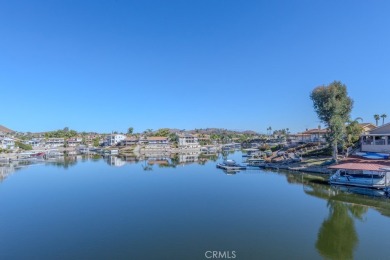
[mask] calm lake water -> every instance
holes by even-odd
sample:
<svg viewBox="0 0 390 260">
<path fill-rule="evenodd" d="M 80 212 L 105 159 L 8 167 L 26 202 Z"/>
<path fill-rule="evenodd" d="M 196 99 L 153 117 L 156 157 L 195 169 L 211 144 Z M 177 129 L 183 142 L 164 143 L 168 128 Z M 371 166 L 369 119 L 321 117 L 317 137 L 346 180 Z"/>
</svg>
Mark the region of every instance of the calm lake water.
<svg viewBox="0 0 390 260">
<path fill-rule="evenodd" d="M 29 165 L 10 174 L 0 183 L 0 259 L 211 259 L 206 251 L 222 251 L 226 257 L 240 259 L 389 259 L 390 233 L 390 199 L 386 198 L 356 194 L 313 181 L 307 175 L 257 170 L 243 171 L 230 175 L 215 167 L 216 162 L 211 161 L 173 166 L 160 159 L 127 163 L 115 158 L 107 158 Z M 228 157 L 241 163 L 241 152 L 236 152 Z M 363 194 L 367 190 L 357 190 Z"/>
</svg>

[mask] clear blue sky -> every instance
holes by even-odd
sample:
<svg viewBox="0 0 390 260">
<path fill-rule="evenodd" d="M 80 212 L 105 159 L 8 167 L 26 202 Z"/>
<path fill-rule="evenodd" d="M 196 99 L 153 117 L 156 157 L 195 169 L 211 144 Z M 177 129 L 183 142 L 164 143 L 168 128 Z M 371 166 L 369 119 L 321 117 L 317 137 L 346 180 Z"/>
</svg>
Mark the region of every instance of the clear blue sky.
<svg viewBox="0 0 390 260">
<path fill-rule="evenodd" d="M 0 1 L 0 124 L 19 131 L 43 131 L 60 129 L 66 126 L 79 131 L 125 131 L 130 125 L 138 132 L 165 127 L 185 129 L 217 127 L 241 130 L 249 129 L 264 132 L 269 125 L 274 129 L 290 128 L 293 133 L 319 125 L 309 94 L 314 87 L 339 80 L 346 84 L 355 103 L 352 115 L 373 122 L 373 114 L 390 113 L 390 1 L 331 1 L 327 0 L 285 1 L 232 1 L 228 0 L 164 1 L 31 1 Z"/>
</svg>

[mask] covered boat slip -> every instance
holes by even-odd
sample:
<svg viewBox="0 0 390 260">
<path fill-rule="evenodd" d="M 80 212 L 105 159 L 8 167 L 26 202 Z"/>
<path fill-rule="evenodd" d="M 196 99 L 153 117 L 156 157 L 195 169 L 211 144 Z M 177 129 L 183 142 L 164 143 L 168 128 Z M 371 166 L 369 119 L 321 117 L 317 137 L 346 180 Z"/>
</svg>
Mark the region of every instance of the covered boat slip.
<svg viewBox="0 0 390 260">
<path fill-rule="evenodd" d="M 331 169 L 337 169 L 336 173 L 331 176 L 329 180 L 330 184 L 337 184 L 355 186 L 359 187 L 378 188 L 380 189 L 388 187 L 390 184 L 390 167 L 378 164 L 367 164 L 349 163 L 345 163 L 328 167 Z"/>
</svg>

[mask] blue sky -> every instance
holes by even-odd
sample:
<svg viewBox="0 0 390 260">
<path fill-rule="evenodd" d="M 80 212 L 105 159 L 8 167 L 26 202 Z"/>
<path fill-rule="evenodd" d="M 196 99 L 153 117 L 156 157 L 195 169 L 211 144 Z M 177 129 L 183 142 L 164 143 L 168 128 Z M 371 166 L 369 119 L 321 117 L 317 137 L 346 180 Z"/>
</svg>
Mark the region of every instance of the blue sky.
<svg viewBox="0 0 390 260">
<path fill-rule="evenodd" d="M 373 121 L 373 114 L 389 113 L 390 81 L 390 26 L 390 1 L 237 1 L 223 0 L 171 1 L 0 1 L 0 124 L 19 131 L 43 131 L 60 129 L 66 126 L 79 131 L 125 131 L 130 125 L 138 132 L 166 127 L 185 129 L 216 127 L 240 130 L 250 129 L 264 133 L 269 125 L 274 129 L 290 128 L 293 133 L 319 125 L 309 94 L 314 87 L 339 80 L 346 84 L 350 95 L 355 101 L 352 117 L 362 117 L 366 122 Z"/>
</svg>

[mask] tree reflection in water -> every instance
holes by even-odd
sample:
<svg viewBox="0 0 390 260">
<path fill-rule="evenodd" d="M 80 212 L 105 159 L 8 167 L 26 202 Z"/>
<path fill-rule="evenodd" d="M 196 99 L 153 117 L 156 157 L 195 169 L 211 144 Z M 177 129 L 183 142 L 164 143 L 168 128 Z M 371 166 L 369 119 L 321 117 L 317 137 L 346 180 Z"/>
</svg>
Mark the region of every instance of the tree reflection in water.
<svg viewBox="0 0 390 260">
<path fill-rule="evenodd" d="M 364 216 L 368 211 L 369 208 L 374 209 L 381 213 L 382 215 L 390 217 L 390 205 L 386 196 L 379 191 L 369 189 L 339 186 L 333 187 L 326 184 L 327 180 L 320 175 L 300 174 L 295 174 L 287 173 L 286 176 L 289 183 L 302 183 L 304 191 L 308 195 L 326 200 L 329 211 L 327 218 L 323 222 L 317 234 L 316 249 L 321 256 L 328 259 L 353 259 L 355 250 L 357 249 L 359 241 L 358 234 L 355 227 L 355 220 L 364 221 Z"/>
<path fill-rule="evenodd" d="M 369 208 L 365 206 L 348 204 L 342 202 L 329 200 L 327 204 L 329 208 L 329 216 L 322 224 L 318 233 L 318 238 L 316 243 L 316 247 L 319 253 L 326 258 L 335 259 L 353 259 L 353 254 L 358 244 L 359 239 L 355 227 L 354 218 L 361 220 Z"/>
</svg>

